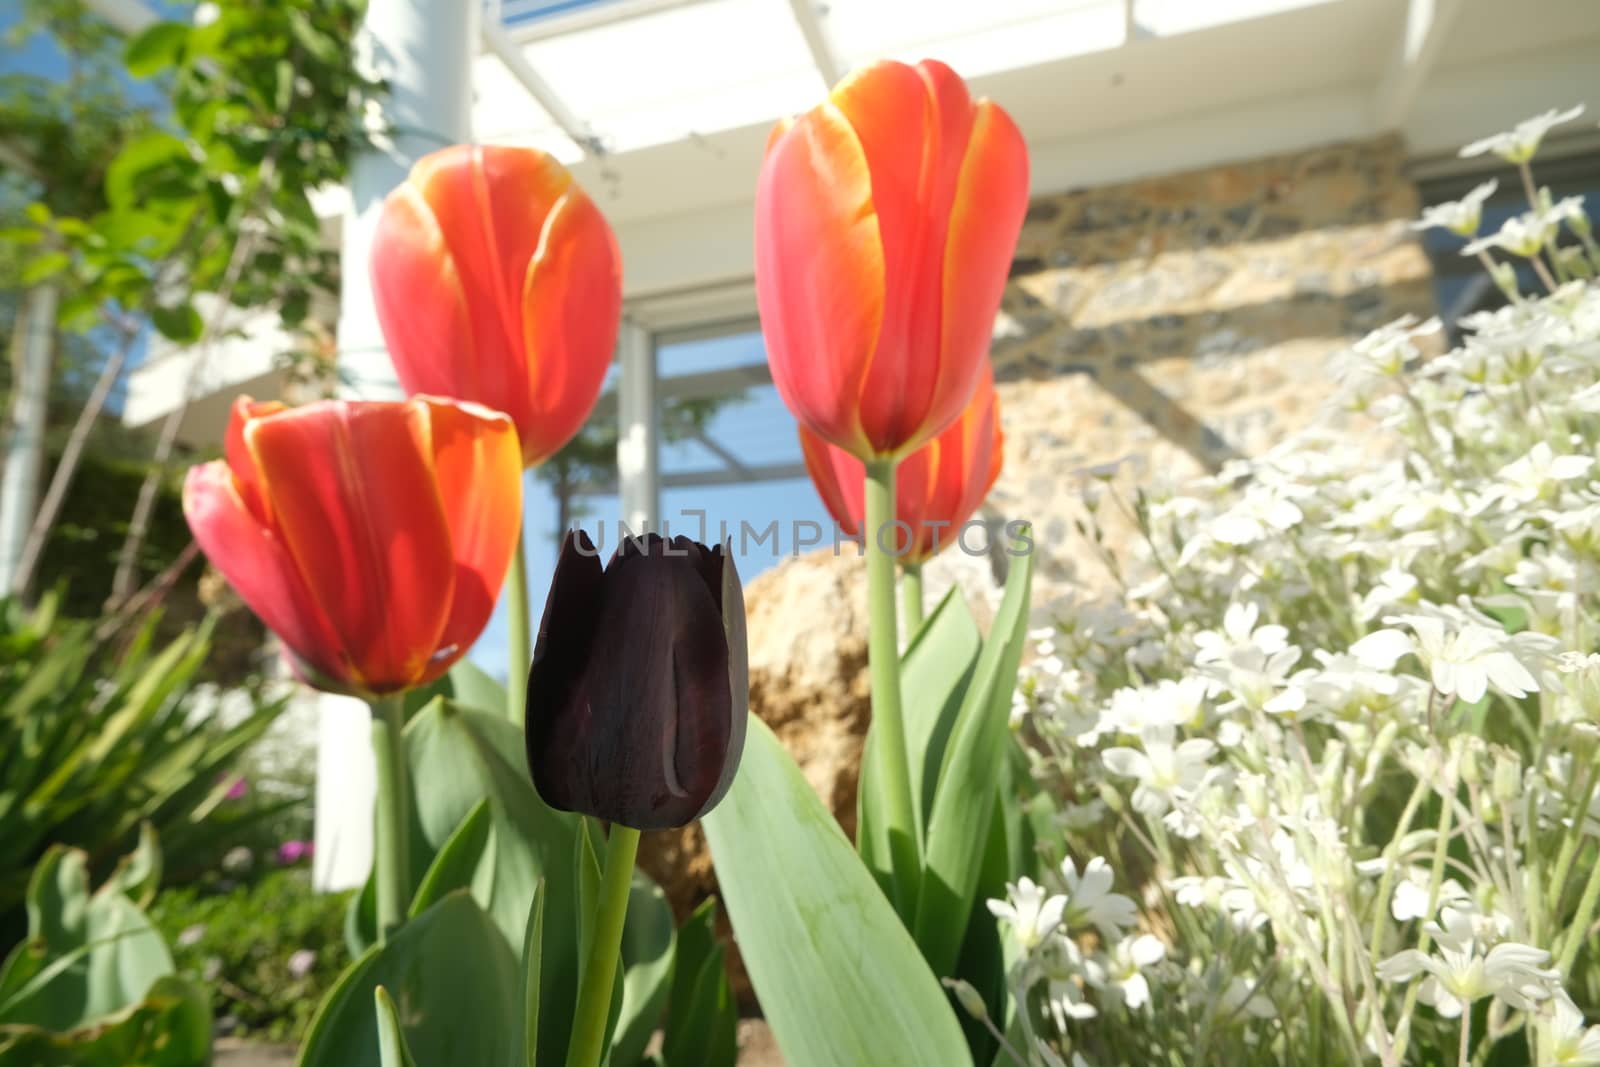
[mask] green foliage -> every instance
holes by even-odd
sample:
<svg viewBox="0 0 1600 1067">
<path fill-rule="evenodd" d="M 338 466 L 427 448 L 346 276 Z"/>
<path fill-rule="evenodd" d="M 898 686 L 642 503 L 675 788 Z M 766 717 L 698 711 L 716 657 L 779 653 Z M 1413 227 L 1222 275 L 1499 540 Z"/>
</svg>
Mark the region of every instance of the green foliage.
<svg viewBox="0 0 1600 1067">
<path fill-rule="evenodd" d="M 164 891 L 157 899 L 150 915 L 173 950 L 179 973 L 211 987 L 211 1006 L 224 1032 L 278 1041 L 300 1039 L 306 1033 L 317 1004 L 335 984 L 349 959 L 341 935 L 349 894 L 325 894 L 314 891 L 305 868 L 280 868 L 253 882 L 219 894 L 196 886 Z"/>
<path fill-rule="evenodd" d="M 737 1008 L 727 981 L 723 948 L 715 938 L 716 901 L 710 898 L 701 904 L 678 932 L 670 996 L 664 1030 L 661 1059 L 665 1067 L 734 1067 L 737 1057 Z"/>
<path fill-rule="evenodd" d="M 455 1064 L 509 1065 L 517 1054 L 518 961 L 490 917 L 466 891 L 457 890 L 400 928 L 385 945 L 375 945 L 349 968 L 319 1010 L 301 1053 L 300 1067 L 383 1065 L 374 1005 L 375 990 L 382 985 L 398 1004 L 404 1043 L 423 1066 Z"/>
<path fill-rule="evenodd" d="M 97 892 L 89 893 L 88 856 L 81 851 L 53 845 L 34 871 L 27 893 L 29 937 L 16 947 L 0 969 L 0 1064 L 33 1067 L 39 1064 L 114 1067 L 137 1062 L 152 1067 L 197 1067 L 210 1061 L 211 1016 L 203 993 L 173 973 L 173 962 L 165 944 L 134 898 L 152 896 L 162 867 L 155 835 L 146 828 L 139 845 Z"/>
<path fill-rule="evenodd" d="M 125 45 L 125 72 L 148 80 L 165 103 L 159 123 L 134 104 L 120 78 L 106 77 L 68 98 L 43 78 L 2 86 L 0 113 L 29 135 L 14 145 L 32 188 L 26 219 L 35 233 L 23 269 L 35 280 L 57 277 L 71 290 L 60 317 L 67 328 L 91 327 L 107 301 L 149 318 L 163 335 L 181 344 L 196 340 L 204 328 L 193 301 L 199 293 L 220 293 L 237 306 L 274 309 L 290 329 L 304 321 L 314 295 L 337 291 L 337 255 L 326 247 L 308 193 L 343 180 L 349 158 L 367 139 L 360 108 L 378 86 L 358 72 L 349 47 L 365 6 L 357 0 L 223 0 L 205 24 L 159 22 Z M 104 70 L 109 35 L 79 2 L 30 24 L 50 31 L 69 57 L 89 56 Z M 74 120 L 87 130 L 81 163 L 58 175 L 51 146 L 77 137 Z M 132 113 L 136 119 L 113 122 L 112 116 Z"/>
<path fill-rule="evenodd" d="M 151 822 L 175 850 L 206 847 L 216 832 L 205 817 L 223 801 L 231 772 L 244 749 L 272 723 L 282 705 L 264 705 L 233 727 L 192 720 L 192 683 L 210 648 L 210 625 L 188 630 L 170 643 L 158 646 L 149 623 L 118 653 L 108 650 L 92 624 L 59 618 L 57 597 L 48 594 L 30 614 L 12 602 L 0 602 L 0 828 L 0 910 L 15 931 L 29 871 L 50 846 L 71 845 L 85 849 L 90 863 L 105 864 L 133 839 L 142 822 Z"/>
<path fill-rule="evenodd" d="M 910 1065 L 971 1063 L 961 1029 L 946 996 L 899 917 L 799 769 L 764 723 L 751 721 L 740 771 L 723 803 L 702 820 L 743 959 L 787 1062 L 797 1067 L 839 1064 Z"/>
</svg>

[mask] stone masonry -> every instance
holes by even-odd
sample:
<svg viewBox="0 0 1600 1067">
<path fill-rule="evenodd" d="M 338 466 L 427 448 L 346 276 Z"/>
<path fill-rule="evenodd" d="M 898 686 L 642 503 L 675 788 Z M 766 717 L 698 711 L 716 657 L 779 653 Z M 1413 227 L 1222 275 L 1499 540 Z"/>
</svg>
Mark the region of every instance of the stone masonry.
<svg viewBox="0 0 1600 1067">
<path fill-rule="evenodd" d="M 1408 224 L 1420 211 L 1415 187 L 1404 174 L 1404 144 L 1391 137 L 1038 198 L 1030 206 L 1005 299 L 994 354 L 1007 452 L 1004 472 L 987 505 L 994 514 L 1033 520 L 1044 578 L 1102 586 L 1107 574 L 1074 531 L 1089 474 L 1113 464 L 1119 490 L 1166 481 L 1181 483 L 1215 469 L 1230 456 L 1258 454 L 1312 421 L 1333 391 L 1329 359 L 1368 331 L 1405 313 L 1434 314 L 1430 265 Z M 1128 532 L 1102 502 L 1100 514 L 1109 532 Z"/>
</svg>

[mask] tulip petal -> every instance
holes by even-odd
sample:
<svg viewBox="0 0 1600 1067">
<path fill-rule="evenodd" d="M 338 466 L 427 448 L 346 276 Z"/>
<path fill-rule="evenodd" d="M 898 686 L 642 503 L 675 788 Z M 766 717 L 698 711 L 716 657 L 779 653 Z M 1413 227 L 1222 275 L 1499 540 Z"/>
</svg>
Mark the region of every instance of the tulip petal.
<svg viewBox="0 0 1600 1067">
<path fill-rule="evenodd" d="M 421 405 L 394 403 L 353 404 L 334 401 L 310 405 L 247 424 L 245 438 L 273 503 L 279 528 L 298 569 L 318 598 L 349 660 L 348 674 L 369 692 L 380 693 L 406 688 L 425 675 L 449 616 L 455 573 L 449 529 L 425 451 L 427 410 Z"/>
<path fill-rule="evenodd" d="M 941 393 L 928 414 L 929 424 L 937 428 L 951 422 L 968 402 L 982 359 L 991 347 L 993 329 L 1028 203 L 1029 169 L 1026 146 L 1020 131 L 1004 111 L 987 100 L 980 101 L 951 213 L 944 261 L 941 342 L 947 373 L 958 367 L 970 367 L 972 376 L 963 394 Z"/>
<path fill-rule="evenodd" d="M 473 404 L 458 404 L 421 396 L 415 401 L 427 410 L 432 465 L 455 560 L 454 595 L 437 654 L 422 682 L 440 675 L 467 651 L 489 620 L 518 543 L 522 520 L 523 465 L 516 431 L 508 417 Z"/>
<path fill-rule="evenodd" d="M 721 743 L 722 771 L 711 793 L 701 805 L 697 815 L 703 815 L 719 803 L 730 787 L 737 773 L 743 750 L 748 721 L 749 693 L 748 647 L 745 609 L 741 583 L 729 545 L 717 545 L 711 553 L 722 558 L 721 591 L 718 601 L 726 641 L 729 687 L 728 721 L 725 738 Z"/>
<path fill-rule="evenodd" d="M 398 379 L 407 392 L 475 398 L 484 395 L 483 370 L 511 360 L 491 321 L 476 319 L 470 310 L 456 262 L 434 215 L 414 184 L 401 183 L 386 200 L 377 224 L 373 247 L 382 253 L 372 257 L 370 269 L 376 312 Z"/>
<path fill-rule="evenodd" d="M 928 424 L 925 416 L 936 391 L 942 388 L 938 313 L 947 222 L 973 120 L 971 100 L 960 77 L 943 64 L 926 63 L 917 67 L 882 61 L 845 80 L 833 93 L 833 100 L 859 138 L 871 172 L 873 202 L 879 214 L 887 284 L 882 326 L 861 398 L 861 424 L 878 454 L 901 454 L 922 444 L 942 427 Z"/>
<path fill-rule="evenodd" d="M 582 682 L 603 596 L 603 569 L 594 544 L 581 529 L 566 533 L 555 570 L 530 665 L 524 721 L 529 774 L 545 803 L 561 810 L 582 810 L 591 798 L 585 788 L 589 779 L 574 775 L 572 759 L 586 744 L 590 716 L 583 695 Z"/>
<path fill-rule="evenodd" d="M 803 425 L 798 428 L 803 459 L 814 485 L 826 508 L 842 532 L 854 537 L 860 530 L 864 514 L 864 487 L 865 471 L 863 463 L 844 450 L 831 445 Z"/>
<path fill-rule="evenodd" d="M 861 456 L 871 453 L 858 421 L 861 386 L 878 339 L 883 314 L 885 267 L 872 181 L 862 146 L 841 112 L 826 105 L 802 116 L 770 149 L 758 183 L 755 226 L 757 298 L 774 381 L 786 405 L 820 436 Z"/>
<path fill-rule="evenodd" d="M 250 419 L 277 413 L 285 409 L 285 405 L 277 401 L 258 402 L 247 396 L 241 396 L 235 399 L 224 437 L 224 456 L 233 475 L 238 493 L 246 509 L 261 523 L 271 525 L 270 504 L 263 493 L 255 463 L 244 444 L 244 427 Z"/>
<path fill-rule="evenodd" d="M 522 337 L 526 356 L 531 416 L 521 427 L 523 460 L 529 466 L 543 461 L 567 443 L 583 425 L 600 394 L 615 348 L 621 313 L 621 261 L 611 229 L 591 199 L 575 184 L 570 184 L 548 214 L 519 291 Z"/>
<path fill-rule="evenodd" d="M 349 681 L 334 633 L 298 571 L 283 541 L 251 512 L 239 490 L 239 483 L 225 462 L 213 462 L 193 467 L 186 475 L 182 496 L 183 511 L 192 533 L 203 552 L 255 614 L 278 636 L 290 653 L 330 680 Z"/>
</svg>

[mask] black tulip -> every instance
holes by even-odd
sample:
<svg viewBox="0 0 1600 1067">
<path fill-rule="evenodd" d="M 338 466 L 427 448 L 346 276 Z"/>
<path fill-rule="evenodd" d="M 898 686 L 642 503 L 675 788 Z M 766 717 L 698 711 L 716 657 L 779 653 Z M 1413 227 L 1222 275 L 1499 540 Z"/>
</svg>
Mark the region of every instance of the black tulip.
<svg viewBox="0 0 1600 1067">
<path fill-rule="evenodd" d="M 726 793 L 737 770 L 745 737 L 748 708 L 748 667 L 742 587 L 733 561 L 720 545 L 712 549 L 684 537 L 625 538 L 604 569 L 587 534 L 574 530 L 563 542 L 540 628 L 529 676 L 525 717 L 528 763 L 535 788 L 548 805 L 644 830 L 683 826 L 709 811 Z"/>
</svg>

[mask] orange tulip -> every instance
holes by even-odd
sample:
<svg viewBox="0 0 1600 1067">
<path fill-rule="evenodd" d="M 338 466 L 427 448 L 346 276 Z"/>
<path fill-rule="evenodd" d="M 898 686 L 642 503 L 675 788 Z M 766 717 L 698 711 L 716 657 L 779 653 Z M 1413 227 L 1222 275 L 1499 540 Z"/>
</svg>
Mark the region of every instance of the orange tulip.
<svg viewBox="0 0 1600 1067">
<path fill-rule="evenodd" d="M 558 160 L 532 148 L 459 145 L 424 156 L 383 204 L 373 244 L 371 271 L 378 316 L 400 383 L 409 392 L 461 398 L 507 413 L 517 427 L 525 467 L 544 461 L 575 435 L 596 403 L 612 357 L 620 320 L 621 290 L 620 259 L 611 229 L 598 209 Z"/>
<path fill-rule="evenodd" d="M 994 322 L 1028 200 L 1028 160 L 1021 133 L 1003 110 L 988 100 L 972 101 L 959 75 L 934 60 L 911 66 L 885 60 L 844 79 L 822 105 L 774 131 L 758 184 L 755 222 L 757 298 L 773 377 L 786 404 L 811 432 L 861 458 L 901 458 L 935 437 L 967 406 L 989 347 Z"/>
<path fill-rule="evenodd" d="M 977 388 L 966 410 L 943 433 L 898 464 L 896 488 L 896 519 L 909 526 L 881 532 L 885 547 L 896 550 L 902 563 L 921 564 L 958 538 L 962 525 L 974 514 L 998 478 L 1003 462 L 1003 439 L 992 371 L 985 359 Z M 802 451 L 812 480 L 835 522 L 849 536 L 858 536 L 863 523 L 865 470 L 862 461 L 801 427 L 800 432 Z"/>
<path fill-rule="evenodd" d="M 523 472 L 514 427 L 506 416 L 472 405 L 420 396 L 405 402 L 322 402 L 295 409 L 241 398 L 235 405 L 225 444 L 226 459 L 197 466 L 188 472 L 183 491 L 183 509 L 197 543 L 250 607 L 280 637 L 299 673 L 318 687 L 370 696 L 400 691 L 434 681 L 464 654 L 488 621 L 519 536 Z"/>
</svg>

